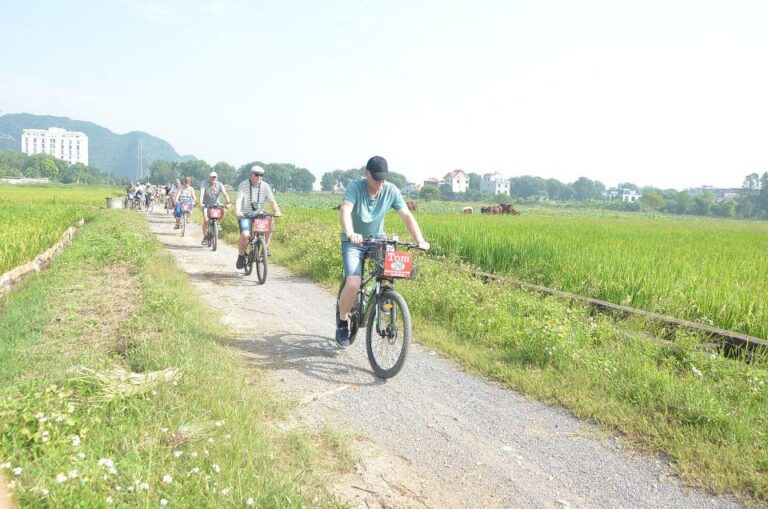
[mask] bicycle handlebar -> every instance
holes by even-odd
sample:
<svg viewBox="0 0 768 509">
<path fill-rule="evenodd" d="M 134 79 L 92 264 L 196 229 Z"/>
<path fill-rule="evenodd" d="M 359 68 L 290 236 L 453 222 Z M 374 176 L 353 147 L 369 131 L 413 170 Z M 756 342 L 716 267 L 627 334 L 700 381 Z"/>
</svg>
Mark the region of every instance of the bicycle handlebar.
<svg viewBox="0 0 768 509">
<path fill-rule="evenodd" d="M 400 246 L 421 251 L 428 251 L 420 247 L 418 243 L 407 243 L 401 242 L 396 239 L 387 239 L 372 237 L 368 239 L 363 241 L 363 246 L 370 246 L 376 244 L 382 244 L 387 245 Z"/>
</svg>

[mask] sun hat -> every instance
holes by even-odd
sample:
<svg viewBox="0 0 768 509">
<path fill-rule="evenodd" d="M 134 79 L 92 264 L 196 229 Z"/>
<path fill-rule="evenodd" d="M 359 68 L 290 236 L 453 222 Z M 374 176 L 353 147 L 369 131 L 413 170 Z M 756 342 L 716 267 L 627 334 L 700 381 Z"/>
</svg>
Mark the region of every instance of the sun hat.
<svg viewBox="0 0 768 509">
<path fill-rule="evenodd" d="M 255 174 L 264 175 L 265 171 L 262 167 L 258 165 L 255 165 L 251 167 L 250 172 L 251 174 Z"/>
</svg>

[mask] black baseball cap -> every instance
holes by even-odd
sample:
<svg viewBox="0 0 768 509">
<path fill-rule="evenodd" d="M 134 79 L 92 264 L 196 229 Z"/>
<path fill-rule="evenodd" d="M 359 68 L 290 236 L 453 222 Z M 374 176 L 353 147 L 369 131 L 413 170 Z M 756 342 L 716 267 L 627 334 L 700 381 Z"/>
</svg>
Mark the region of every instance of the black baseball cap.
<svg viewBox="0 0 768 509">
<path fill-rule="evenodd" d="M 386 160 L 382 157 L 378 156 L 374 156 L 369 159 L 366 165 L 366 170 L 370 171 L 374 179 L 379 181 L 384 180 L 388 177 L 388 165 Z"/>
</svg>

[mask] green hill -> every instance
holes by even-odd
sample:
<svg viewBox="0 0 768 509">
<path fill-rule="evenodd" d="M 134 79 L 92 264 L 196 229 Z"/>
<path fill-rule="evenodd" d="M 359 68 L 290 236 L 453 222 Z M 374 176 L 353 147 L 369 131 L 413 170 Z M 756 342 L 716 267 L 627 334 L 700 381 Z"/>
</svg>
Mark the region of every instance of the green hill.
<svg viewBox="0 0 768 509">
<path fill-rule="evenodd" d="M 180 156 L 167 141 L 139 131 L 134 131 L 120 135 L 94 123 L 70 119 L 66 117 L 44 116 L 23 113 L 0 115 L 0 150 L 21 151 L 21 137 L 23 129 L 46 129 L 52 127 L 57 127 L 72 131 L 81 131 L 89 137 L 89 165 L 118 177 L 135 178 L 139 167 L 139 143 L 141 142 L 142 156 L 145 170 L 151 162 L 156 160 L 179 161 L 194 159 L 194 156 Z M 13 137 L 15 142 L 9 140 L 7 136 Z"/>
</svg>

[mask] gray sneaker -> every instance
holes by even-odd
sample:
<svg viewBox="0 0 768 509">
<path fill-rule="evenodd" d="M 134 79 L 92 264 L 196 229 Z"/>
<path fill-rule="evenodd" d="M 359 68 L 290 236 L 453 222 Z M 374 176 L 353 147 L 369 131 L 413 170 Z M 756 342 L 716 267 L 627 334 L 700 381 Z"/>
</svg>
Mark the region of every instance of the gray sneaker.
<svg viewBox="0 0 768 509">
<path fill-rule="evenodd" d="M 349 338 L 349 331 L 348 324 L 344 326 L 338 326 L 336 330 L 335 339 L 339 347 L 344 348 L 348 348 L 351 344 Z"/>
</svg>

